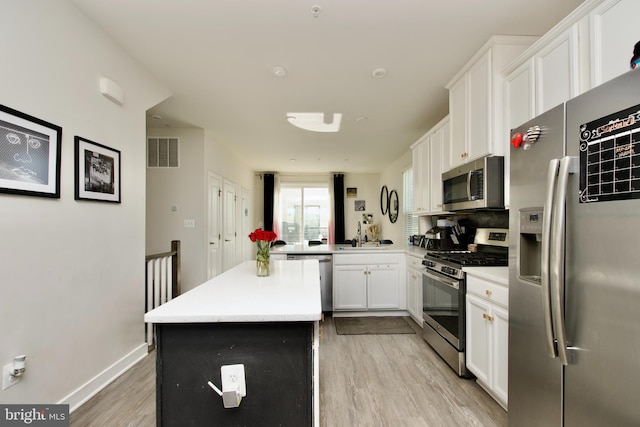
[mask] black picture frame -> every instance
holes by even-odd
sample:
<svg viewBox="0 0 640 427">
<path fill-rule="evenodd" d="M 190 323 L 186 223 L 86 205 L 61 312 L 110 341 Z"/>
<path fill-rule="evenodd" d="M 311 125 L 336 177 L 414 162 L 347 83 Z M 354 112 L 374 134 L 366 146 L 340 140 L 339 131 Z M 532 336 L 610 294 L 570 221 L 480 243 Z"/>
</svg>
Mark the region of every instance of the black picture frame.
<svg viewBox="0 0 640 427">
<path fill-rule="evenodd" d="M 389 204 L 388 213 L 389 219 L 391 223 L 395 223 L 398 219 L 399 207 L 399 199 L 396 190 L 392 190 L 389 194 Z"/>
<path fill-rule="evenodd" d="M 0 104 L 0 193 L 53 198 L 60 198 L 60 177 L 62 134 L 62 127 Z"/>
<path fill-rule="evenodd" d="M 116 203 L 121 203 L 121 155 L 120 151 L 75 135 L 75 199 Z"/>
<path fill-rule="evenodd" d="M 383 185 L 381 189 L 380 198 L 380 204 L 381 212 L 383 216 L 386 215 L 389 209 L 389 194 L 388 189 L 386 185 Z"/>
</svg>

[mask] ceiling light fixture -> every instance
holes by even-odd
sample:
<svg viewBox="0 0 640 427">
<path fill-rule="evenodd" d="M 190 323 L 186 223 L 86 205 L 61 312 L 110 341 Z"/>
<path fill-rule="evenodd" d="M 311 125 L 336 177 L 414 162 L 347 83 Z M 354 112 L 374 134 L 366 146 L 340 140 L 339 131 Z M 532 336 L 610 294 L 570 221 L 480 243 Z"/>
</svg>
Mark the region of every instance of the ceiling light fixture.
<svg viewBox="0 0 640 427">
<path fill-rule="evenodd" d="M 332 116 L 321 112 L 315 112 L 313 113 L 287 113 L 286 116 L 288 122 L 295 126 L 305 130 L 317 132 L 338 132 L 340 128 L 342 113 L 334 113 Z"/>
<path fill-rule="evenodd" d="M 283 77 L 287 75 L 287 71 L 284 67 L 280 66 L 274 66 L 272 70 L 273 74 L 278 77 Z"/>
<path fill-rule="evenodd" d="M 311 7 L 311 12 L 314 17 L 314 18 L 318 18 L 318 17 L 322 10 L 320 6 L 316 5 L 315 5 Z"/>
<path fill-rule="evenodd" d="M 377 78 L 381 78 L 385 77 L 387 72 L 385 68 L 377 68 L 373 70 L 372 75 L 373 77 Z"/>
</svg>

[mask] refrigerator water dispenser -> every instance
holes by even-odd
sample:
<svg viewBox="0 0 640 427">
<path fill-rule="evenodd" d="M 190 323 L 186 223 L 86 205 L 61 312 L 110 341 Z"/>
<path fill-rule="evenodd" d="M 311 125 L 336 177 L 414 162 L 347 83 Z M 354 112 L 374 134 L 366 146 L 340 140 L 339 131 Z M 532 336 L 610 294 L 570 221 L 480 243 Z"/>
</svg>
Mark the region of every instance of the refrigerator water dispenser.
<svg viewBox="0 0 640 427">
<path fill-rule="evenodd" d="M 537 207 L 532 207 L 528 208 L 523 208 L 519 210 L 520 220 L 520 231 L 519 235 L 520 243 L 519 264 L 518 262 L 519 269 L 518 274 L 521 279 L 539 284 L 541 283 L 541 266 L 543 208 Z"/>
</svg>

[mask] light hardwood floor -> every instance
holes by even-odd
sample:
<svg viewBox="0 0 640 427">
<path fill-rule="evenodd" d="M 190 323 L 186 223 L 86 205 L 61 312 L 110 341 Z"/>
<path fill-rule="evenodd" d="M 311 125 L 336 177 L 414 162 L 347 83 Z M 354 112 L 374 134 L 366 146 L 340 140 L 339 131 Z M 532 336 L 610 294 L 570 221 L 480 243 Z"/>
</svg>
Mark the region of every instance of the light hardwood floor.
<svg viewBox="0 0 640 427">
<path fill-rule="evenodd" d="M 409 321 L 418 333 L 397 335 L 336 335 L 332 317 L 328 317 L 323 324 L 320 346 L 320 379 L 321 427 L 368 427 L 481 426 L 507 426 L 507 413 L 473 381 L 459 378 L 422 339 L 420 327 Z M 70 415 L 72 427 L 98 426 L 155 427 L 155 353 L 151 354 Z"/>
</svg>

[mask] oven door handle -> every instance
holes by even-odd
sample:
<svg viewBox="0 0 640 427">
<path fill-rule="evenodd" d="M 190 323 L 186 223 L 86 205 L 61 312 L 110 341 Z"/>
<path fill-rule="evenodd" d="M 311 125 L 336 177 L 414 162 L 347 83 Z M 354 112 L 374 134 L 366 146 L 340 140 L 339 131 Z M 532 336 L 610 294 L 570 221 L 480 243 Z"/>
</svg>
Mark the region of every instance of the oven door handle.
<svg viewBox="0 0 640 427">
<path fill-rule="evenodd" d="M 422 271 L 424 275 L 433 279 L 439 282 L 447 285 L 455 289 L 459 289 L 459 281 L 457 280 L 452 280 L 448 278 L 437 273 L 431 272 L 427 270 L 428 271 Z"/>
</svg>

